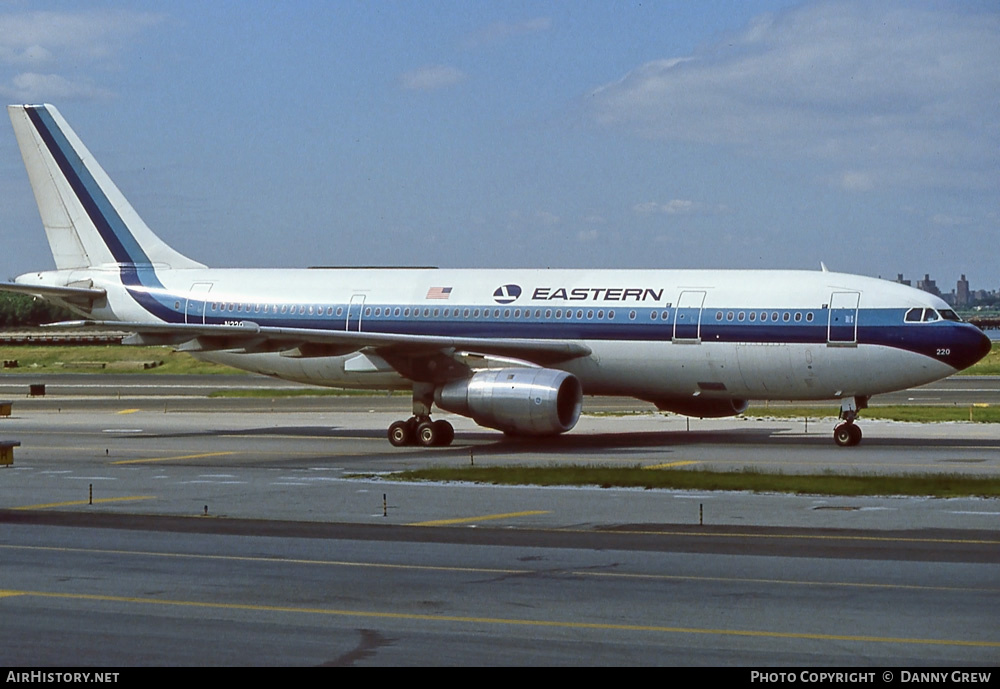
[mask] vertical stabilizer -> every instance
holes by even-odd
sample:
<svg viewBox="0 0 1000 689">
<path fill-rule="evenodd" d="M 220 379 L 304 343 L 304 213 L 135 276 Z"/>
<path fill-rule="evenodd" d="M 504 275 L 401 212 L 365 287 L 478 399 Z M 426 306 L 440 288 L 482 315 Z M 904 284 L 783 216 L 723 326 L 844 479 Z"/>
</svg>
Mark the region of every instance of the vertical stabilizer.
<svg viewBox="0 0 1000 689">
<path fill-rule="evenodd" d="M 10 105 L 8 110 L 57 268 L 68 269 L 110 265 L 158 266 L 176 268 L 201 268 L 205 266 L 182 255 L 168 246 L 150 230 L 55 108 L 50 105 Z"/>
</svg>

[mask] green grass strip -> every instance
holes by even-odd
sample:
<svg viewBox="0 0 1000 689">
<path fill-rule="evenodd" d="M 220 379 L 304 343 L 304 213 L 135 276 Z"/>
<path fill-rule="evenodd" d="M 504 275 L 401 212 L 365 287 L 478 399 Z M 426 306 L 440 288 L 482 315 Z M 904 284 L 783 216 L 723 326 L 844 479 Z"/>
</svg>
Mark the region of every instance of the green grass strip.
<svg viewBox="0 0 1000 689">
<path fill-rule="evenodd" d="M 407 481 L 454 481 L 498 485 L 586 486 L 715 491 L 747 491 L 761 493 L 782 493 L 845 496 L 881 496 L 974 497 L 1000 498 L 1000 478 L 986 478 L 955 474 L 919 474 L 895 475 L 823 473 L 806 475 L 765 472 L 749 468 L 733 472 L 690 469 L 647 469 L 640 466 L 619 467 L 571 465 L 565 466 L 439 467 L 406 471 L 389 474 L 388 478 Z"/>
<path fill-rule="evenodd" d="M 985 423 L 1000 423 L 1000 406 L 893 405 L 870 407 L 860 412 L 860 420 L 873 419 L 929 423 L 959 421 Z M 748 417 L 802 419 L 837 418 L 839 414 L 839 407 L 778 405 L 763 407 L 758 402 L 743 414 Z"/>
<path fill-rule="evenodd" d="M 971 367 L 959 373 L 958 375 L 1000 375 L 1000 342 L 994 342 L 990 353 L 983 359 Z"/>
<path fill-rule="evenodd" d="M 216 390 L 208 394 L 209 398 L 284 398 L 326 396 L 384 397 L 388 395 L 410 396 L 409 391 L 387 393 L 383 391 L 359 390 L 331 388 L 316 388 L 289 389 L 281 388 L 239 389 Z"/>
</svg>

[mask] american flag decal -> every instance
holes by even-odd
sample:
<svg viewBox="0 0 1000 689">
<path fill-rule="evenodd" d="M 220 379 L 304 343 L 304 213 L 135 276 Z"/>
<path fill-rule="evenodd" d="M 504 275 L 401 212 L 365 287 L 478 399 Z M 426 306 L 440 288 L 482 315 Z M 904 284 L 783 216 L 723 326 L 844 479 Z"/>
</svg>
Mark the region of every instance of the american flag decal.
<svg viewBox="0 0 1000 689">
<path fill-rule="evenodd" d="M 449 299 L 453 287 L 433 287 L 428 290 L 425 299 Z"/>
</svg>

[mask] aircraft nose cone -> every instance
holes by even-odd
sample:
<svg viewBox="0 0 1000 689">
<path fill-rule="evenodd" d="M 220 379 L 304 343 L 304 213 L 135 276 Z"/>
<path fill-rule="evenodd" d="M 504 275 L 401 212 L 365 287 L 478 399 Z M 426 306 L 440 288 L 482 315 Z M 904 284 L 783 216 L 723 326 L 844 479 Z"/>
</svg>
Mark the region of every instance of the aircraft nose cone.
<svg viewBox="0 0 1000 689">
<path fill-rule="evenodd" d="M 956 338 L 952 348 L 952 364 L 959 370 L 964 370 L 982 359 L 991 351 L 992 341 L 977 327 L 969 325 L 962 329 L 960 336 Z"/>
</svg>

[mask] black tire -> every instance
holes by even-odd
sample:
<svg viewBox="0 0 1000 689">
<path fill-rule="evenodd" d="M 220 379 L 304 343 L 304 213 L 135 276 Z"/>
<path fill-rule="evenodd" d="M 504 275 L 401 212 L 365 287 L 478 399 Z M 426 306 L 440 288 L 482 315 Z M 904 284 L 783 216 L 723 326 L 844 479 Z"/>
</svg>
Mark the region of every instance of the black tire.
<svg viewBox="0 0 1000 689">
<path fill-rule="evenodd" d="M 861 442 L 862 438 L 862 432 L 860 427 L 854 424 L 850 424 L 849 428 L 851 436 L 850 446 L 857 446 Z"/>
<path fill-rule="evenodd" d="M 435 445 L 442 446 L 448 446 L 452 443 L 455 434 L 453 426 L 448 422 L 444 420 L 440 420 L 433 422 L 438 435 L 438 439 Z"/>
<path fill-rule="evenodd" d="M 397 447 L 411 445 L 414 439 L 414 435 L 411 428 L 411 424 L 407 421 L 397 421 L 390 425 L 387 433 L 390 444 Z"/>
<path fill-rule="evenodd" d="M 836 444 L 841 447 L 848 447 L 857 443 L 853 442 L 854 434 L 851 429 L 854 428 L 854 425 L 845 423 L 837 426 L 834 431 L 834 439 Z"/>
<path fill-rule="evenodd" d="M 425 447 L 430 447 L 435 446 L 438 442 L 440 434 L 434 423 L 428 421 L 418 424 L 416 431 L 416 441 L 418 445 Z"/>
</svg>

